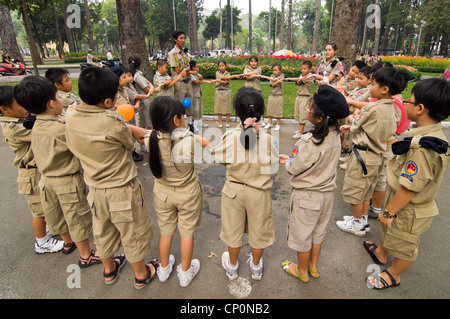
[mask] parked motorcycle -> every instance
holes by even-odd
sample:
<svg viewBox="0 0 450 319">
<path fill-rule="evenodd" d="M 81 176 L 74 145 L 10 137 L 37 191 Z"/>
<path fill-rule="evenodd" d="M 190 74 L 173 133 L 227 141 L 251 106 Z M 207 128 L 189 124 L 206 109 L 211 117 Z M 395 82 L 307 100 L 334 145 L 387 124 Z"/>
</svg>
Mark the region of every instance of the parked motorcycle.
<svg viewBox="0 0 450 319">
<path fill-rule="evenodd" d="M 112 66 L 112 65 L 109 61 L 105 60 L 101 60 L 97 65 L 98 67 L 110 69 Z M 84 63 L 80 63 L 80 70 L 83 70 L 90 66 L 94 66 L 96 65 L 89 64 L 86 62 L 82 62 Z M 122 61 L 121 59 L 115 59 L 115 65 L 123 66 Z"/>
<path fill-rule="evenodd" d="M 14 59 L 12 60 L 18 67 L 18 68 L 13 66 L 12 64 L 6 63 L 0 63 L 0 76 L 11 76 L 28 75 L 33 73 L 29 70 L 27 68 L 19 59 Z"/>
</svg>

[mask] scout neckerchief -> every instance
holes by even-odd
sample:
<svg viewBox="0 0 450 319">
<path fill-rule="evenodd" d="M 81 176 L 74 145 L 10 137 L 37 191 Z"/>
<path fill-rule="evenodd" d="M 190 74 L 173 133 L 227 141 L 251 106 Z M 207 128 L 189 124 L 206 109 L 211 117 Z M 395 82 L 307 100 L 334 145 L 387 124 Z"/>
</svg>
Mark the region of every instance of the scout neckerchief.
<svg viewBox="0 0 450 319">
<path fill-rule="evenodd" d="M 447 142 L 443 140 L 436 137 L 426 136 L 421 137 L 415 137 L 413 140 L 413 137 L 407 137 L 402 141 L 397 142 L 392 145 L 392 152 L 396 155 L 400 155 L 405 153 L 411 148 L 416 148 L 420 147 L 427 148 L 431 149 L 439 154 L 446 154 L 448 150 L 449 146 Z"/>
<path fill-rule="evenodd" d="M 184 50 L 181 50 L 178 52 L 182 55 L 183 59 L 183 64 L 181 64 L 178 58 L 178 54 L 176 51 L 174 55 L 174 56 L 177 63 L 178 68 L 183 69 L 187 67 L 187 63 L 186 54 L 182 51 Z"/>
</svg>

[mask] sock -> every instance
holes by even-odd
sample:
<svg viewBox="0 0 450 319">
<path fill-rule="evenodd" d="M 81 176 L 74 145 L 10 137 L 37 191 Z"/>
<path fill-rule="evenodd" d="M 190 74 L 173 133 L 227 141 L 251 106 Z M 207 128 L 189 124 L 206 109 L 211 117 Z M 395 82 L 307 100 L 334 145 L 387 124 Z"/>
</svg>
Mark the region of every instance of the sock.
<svg viewBox="0 0 450 319">
<path fill-rule="evenodd" d="M 381 208 L 376 208 L 371 205 L 371 208 L 374 213 L 380 214 L 381 212 Z"/>
<path fill-rule="evenodd" d="M 45 236 L 41 238 L 37 238 L 36 236 L 36 241 L 39 246 L 43 245 L 47 240 L 48 238 L 49 237 Z"/>
<path fill-rule="evenodd" d="M 192 116 L 187 116 L 188 122 L 189 125 L 193 124 L 192 121 Z"/>
</svg>

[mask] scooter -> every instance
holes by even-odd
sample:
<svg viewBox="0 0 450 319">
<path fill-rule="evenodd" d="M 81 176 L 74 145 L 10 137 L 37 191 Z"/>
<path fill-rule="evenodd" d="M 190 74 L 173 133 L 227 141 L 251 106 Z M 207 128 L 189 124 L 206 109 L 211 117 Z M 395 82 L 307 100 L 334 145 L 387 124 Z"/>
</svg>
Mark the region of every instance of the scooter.
<svg viewBox="0 0 450 319">
<path fill-rule="evenodd" d="M 99 64 L 97 65 L 89 64 L 86 62 L 84 62 L 80 63 L 80 70 L 83 70 L 89 67 L 94 66 L 98 66 L 98 67 L 110 69 L 112 66 L 110 62 L 105 60 L 100 60 Z M 122 66 L 122 60 L 118 59 L 116 59 L 116 65 Z"/>
<path fill-rule="evenodd" d="M 0 63 L 0 76 L 11 76 L 28 75 L 33 73 L 29 70 L 27 68 L 19 59 L 12 59 L 13 63 L 15 63 L 18 68 L 13 66 L 12 64 L 6 63 Z"/>
</svg>

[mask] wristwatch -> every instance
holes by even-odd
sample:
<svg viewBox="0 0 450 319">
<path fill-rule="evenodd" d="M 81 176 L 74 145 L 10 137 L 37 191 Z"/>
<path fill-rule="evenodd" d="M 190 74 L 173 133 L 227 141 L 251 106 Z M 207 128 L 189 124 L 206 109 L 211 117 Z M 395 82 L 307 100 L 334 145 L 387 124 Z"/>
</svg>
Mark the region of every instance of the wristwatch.
<svg viewBox="0 0 450 319">
<path fill-rule="evenodd" d="M 383 216 L 386 218 L 395 218 L 398 216 L 390 214 L 390 212 L 385 209 L 383 211 Z"/>
</svg>

